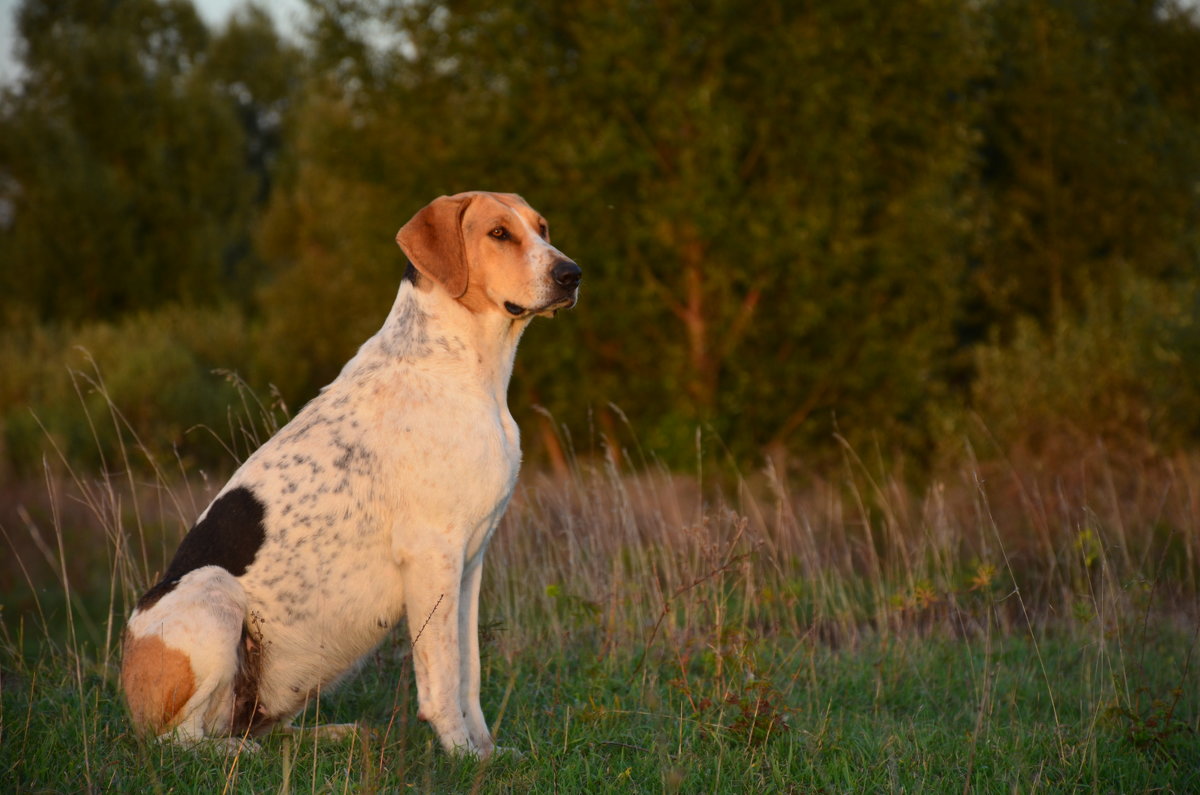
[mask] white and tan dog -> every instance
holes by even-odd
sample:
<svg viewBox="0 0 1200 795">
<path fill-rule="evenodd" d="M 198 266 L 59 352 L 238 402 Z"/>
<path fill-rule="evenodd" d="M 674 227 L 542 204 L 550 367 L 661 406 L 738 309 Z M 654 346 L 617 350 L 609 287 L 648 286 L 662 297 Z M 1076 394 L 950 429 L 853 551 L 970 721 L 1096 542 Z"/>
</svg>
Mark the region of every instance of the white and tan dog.
<svg viewBox="0 0 1200 795">
<path fill-rule="evenodd" d="M 258 734 L 288 720 L 320 691 L 336 683 L 405 616 L 412 637 L 420 716 L 431 723 L 446 750 L 486 756 L 495 748 L 480 706 L 478 607 L 483 554 L 513 491 L 520 461 L 519 434 L 505 400 L 516 348 L 529 319 L 575 305 L 582 271 L 550 243 L 545 220 L 517 195 L 473 192 L 436 199 L 401 228 L 396 239 L 411 263 L 386 321 L 324 390 L 242 465 L 189 531 L 163 577 L 137 604 L 125 633 L 122 684 L 134 722 L 143 730 L 180 739 Z"/>
</svg>

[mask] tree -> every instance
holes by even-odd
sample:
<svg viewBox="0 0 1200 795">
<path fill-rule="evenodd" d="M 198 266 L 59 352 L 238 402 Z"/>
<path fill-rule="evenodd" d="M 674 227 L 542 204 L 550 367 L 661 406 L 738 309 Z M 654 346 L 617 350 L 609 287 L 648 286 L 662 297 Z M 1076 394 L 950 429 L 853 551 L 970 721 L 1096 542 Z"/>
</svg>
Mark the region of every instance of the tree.
<svg viewBox="0 0 1200 795">
<path fill-rule="evenodd" d="M 0 232 L 5 302 L 39 318 L 110 317 L 168 300 L 212 300 L 230 290 L 247 247 L 254 182 L 245 165 L 245 138 L 230 103 L 201 74 L 211 38 L 187 0 L 25 0 L 17 16 L 24 72 L 20 85 L 5 92 L 0 111 L 0 199 L 9 209 L 10 221 Z"/>
<path fill-rule="evenodd" d="M 973 281 L 981 312 L 977 322 L 1007 330 L 1024 317 L 1050 329 L 1081 308 L 1092 287 L 1119 293 L 1124 276 L 1171 280 L 1195 275 L 1200 247 L 1200 213 L 1195 190 L 1200 164 L 1200 32 L 1193 18 L 1167 2 L 1025 1 L 988 3 L 986 20 L 992 68 L 984 87 L 986 113 L 981 124 L 981 175 L 986 196 L 981 223 L 985 229 Z"/>
<path fill-rule="evenodd" d="M 625 408 L 653 447 L 684 449 L 698 423 L 710 425 L 745 453 L 771 441 L 792 444 L 829 438 L 831 411 L 850 419 L 864 432 L 919 424 L 953 339 L 954 306 L 969 232 L 973 110 L 967 88 L 979 69 L 977 44 L 964 3 L 760 3 L 749 9 L 740 2 L 432 3 L 350 5 L 331 0 L 313 3 L 316 62 L 323 75 L 301 124 L 308 146 L 285 206 L 316 208 L 337 195 L 339 212 L 312 211 L 275 257 L 295 263 L 276 285 L 312 292 L 344 281 L 386 295 L 400 268 L 396 253 L 355 251 L 330 223 L 392 228 L 431 196 L 477 186 L 519 191 L 550 216 L 553 234 L 585 268 L 582 304 L 550 330 L 530 329 L 514 383 L 518 406 L 535 400 L 576 425 L 611 402 Z M 349 342 L 320 367 L 330 377 Z M 324 279 L 313 281 L 316 263 L 327 256 Z"/>
<path fill-rule="evenodd" d="M 234 12 L 225 28 L 213 37 L 197 77 L 227 98 L 241 124 L 245 139 L 246 166 L 257 182 L 254 197 L 254 206 L 263 206 L 269 198 L 297 95 L 303 84 L 306 65 L 304 53 L 280 37 L 268 12 L 256 5 L 247 5 Z"/>
</svg>

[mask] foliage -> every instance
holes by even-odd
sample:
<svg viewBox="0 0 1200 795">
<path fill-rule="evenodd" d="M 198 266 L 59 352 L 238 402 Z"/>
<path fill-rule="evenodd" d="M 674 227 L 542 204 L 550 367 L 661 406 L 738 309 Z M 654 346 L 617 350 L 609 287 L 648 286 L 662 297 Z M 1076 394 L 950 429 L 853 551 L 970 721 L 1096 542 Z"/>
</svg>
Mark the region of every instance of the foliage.
<svg viewBox="0 0 1200 795">
<path fill-rule="evenodd" d="M 5 202 L 11 206 L 12 224 L 0 241 L 0 255 L 4 260 L 4 302 L 40 317 L 77 321 L 92 317 L 110 317 L 168 300 L 212 300 L 240 264 L 233 242 L 246 234 L 250 189 L 243 162 L 241 134 L 231 110 L 199 72 L 210 35 L 189 2 L 144 0 L 110 3 L 97 0 L 32 0 L 23 4 L 17 17 L 27 72 L 20 88 L 6 91 L 0 133 Z"/>
<path fill-rule="evenodd" d="M 7 374 L 0 386 L 0 404 L 11 408 L 0 416 L 0 448 L 17 467 L 40 467 L 47 442 L 54 447 L 48 460 L 102 469 L 119 456 L 125 429 L 146 456 L 162 463 L 181 455 L 189 462 L 232 464 L 230 456 L 215 435 L 228 439 L 229 410 L 240 403 L 236 385 L 214 371 L 239 363 L 250 365 L 243 350 L 248 330 L 241 314 L 230 306 L 201 311 L 170 306 L 126 316 L 118 323 L 93 322 L 76 327 L 20 329 L 0 335 L 0 370 Z"/>
<path fill-rule="evenodd" d="M 1195 437 L 1200 432 L 1197 381 L 1190 367 L 1183 366 L 1185 351 L 1195 350 L 1200 341 L 1194 319 L 1198 296 L 1194 286 L 1159 282 L 1133 277 L 1122 280 L 1120 294 L 1089 292 L 1082 308 L 1058 319 L 1044 332 L 1031 317 L 1021 318 L 1006 345 L 995 340 L 978 348 L 973 404 L 1003 448 L 1023 450 L 1035 460 L 1064 462 L 1098 442 L 1117 452 L 1143 458 L 1155 452 L 1155 441 Z"/>
<path fill-rule="evenodd" d="M 597 425 L 612 440 L 628 421 L 646 445 L 677 466 L 693 457 L 698 427 L 742 464 L 790 452 L 822 465 L 837 461 L 841 442 L 929 464 L 975 418 L 1006 445 L 1037 434 L 1063 450 L 1095 437 L 1170 449 L 1194 445 L 1200 392 L 1194 292 L 1200 260 L 1200 65 L 1197 15 L 1176 2 L 902 0 L 894 3 L 599 0 L 577 3 L 458 0 L 312 0 L 303 46 L 281 40 L 263 10 L 244 9 L 221 31 L 207 31 L 186 0 L 24 0 L 18 17 L 24 75 L 0 100 L 0 320 L 17 334 L 36 335 L 176 304 L 184 312 L 228 305 L 241 315 L 242 354 L 217 363 L 298 405 L 329 380 L 385 315 L 404 265 L 391 234 L 433 196 L 469 188 L 517 190 L 550 217 L 554 239 L 585 268 L 581 305 L 526 334 L 510 397 L 533 452 L 563 453 L 551 425 L 532 413 L 539 406 L 571 430 Z M 14 378 L 60 378 L 35 362 L 13 364 Z M 23 443 L 4 453 L 26 467 L 35 449 Z M 7 394 L 54 392 L 53 386 L 19 382 Z M 162 416 L 177 427 L 210 418 Z M 24 413 L 27 406 L 6 402 L 0 416 Z"/>
<path fill-rule="evenodd" d="M 994 4 L 990 16 L 992 66 L 986 85 L 981 172 L 985 185 L 985 241 L 973 277 L 986 317 L 1005 329 L 1024 316 L 1050 326 L 1081 307 L 1091 291 L 1119 289 L 1126 277 L 1195 278 L 1199 238 L 1194 174 L 1200 169 L 1200 149 L 1195 132 L 1200 114 L 1200 63 L 1185 54 L 1200 45 L 1200 28 L 1164 3 L 1021 0 Z"/>
<path fill-rule="evenodd" d="M 720 3 L 535 5 L 417 3 L 381 8 L 373 26 L 341 26 L 343 5 L 316 4 L 318 31 L 339 29 L 352 41 L 319 53 L 349 77 L 319 85 L 326 94 L 311 106 L 318 139 L 303 138 L 300 175 L 288 204 L 339 204 L 337 212 L 304 216 L 303 239 L 287 238 L 299 266 L 291 276 L 311 294 L 326 288 L 310 269 L 320 257 L 346 263 L 352 242 L 305 247 L 304 239 L 341 237 L 349 215 L 387 230 L 428 196 L 476 185 L 507 185 L 548 210 L 556 237 L 586 267 L 585 299 L 560 328 L 531 331 L 519 363 L 518 403 L 539 402 L 573 426 L 585 421 L 587 407 L 619 402 L 655 448 L 685 449 L 697 422 L 706 423 L 743 452 L 772 441 L 794 443 L 828 436 L 831 409 L 889 433 L 911 421 L 920 437 L 921 415 L 937 403 L 929 387 L 951 342 L 957 268 L 964 250 L 964 198 L 954 192 L 969 170 L 972 110 L 964 98 L 979 50 L 954 3 L 921 4 L 921 12 L 873 3 L 805 10 L 795 3 Z M 363 265 L 356 278 L 390 285 L 398 269 Z M 378 53 L 368 45 L 380 26 L 406 45 Z M 900 17 L 919 22 L 896 36 Z M 954 43 L 936 50 L 913 42 Z"/>
</svg>

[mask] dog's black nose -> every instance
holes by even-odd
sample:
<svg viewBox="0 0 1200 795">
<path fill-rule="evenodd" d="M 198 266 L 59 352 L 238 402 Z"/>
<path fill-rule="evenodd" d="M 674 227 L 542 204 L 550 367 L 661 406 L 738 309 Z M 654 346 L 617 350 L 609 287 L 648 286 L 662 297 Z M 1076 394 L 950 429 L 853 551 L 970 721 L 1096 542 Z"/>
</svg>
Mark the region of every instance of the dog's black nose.
<svg viewBox="0 0 1200 795">
<path fill-rule="evenodd" d="M 568 260 L 558 261 L 551 271 L 551 276 L 556 283 L 565 288 L 574 288 L 580 283 L 582 275 L 581 269 L 575 262 Z"/>
</svg>

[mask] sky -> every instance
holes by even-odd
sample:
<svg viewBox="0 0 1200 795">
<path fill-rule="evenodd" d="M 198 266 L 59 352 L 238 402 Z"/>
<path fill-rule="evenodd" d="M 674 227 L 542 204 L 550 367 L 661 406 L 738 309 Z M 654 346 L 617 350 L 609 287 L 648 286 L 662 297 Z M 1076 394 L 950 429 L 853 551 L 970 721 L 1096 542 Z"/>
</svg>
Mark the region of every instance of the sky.
<svg viewBox="0 0 1200 795">
<path fill-rule="evenodd" d="M 12 82 L 19 73 L 19 66 L 13 52 L 15 40 L 15 13 L 22 0 L 0 0 L 0 83 Z M 266 8 L 274 17 L 280 30 L 285 33 L 295 33 L 298 27 L 297 21 L 304 13 L 304 0 L 259 0 L 259 4 Z M 194 4 L 202 17 L 211 27 L 222 25 L 234 9 L 245 4 L 247 0 L 194 0 Z"/>
</svg>

